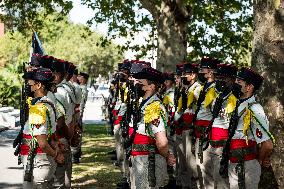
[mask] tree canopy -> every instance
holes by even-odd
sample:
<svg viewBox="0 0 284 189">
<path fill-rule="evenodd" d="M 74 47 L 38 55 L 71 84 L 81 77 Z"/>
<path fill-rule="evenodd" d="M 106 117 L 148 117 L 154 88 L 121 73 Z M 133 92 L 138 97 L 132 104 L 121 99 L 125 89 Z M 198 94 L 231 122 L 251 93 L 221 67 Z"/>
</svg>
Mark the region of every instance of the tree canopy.
<svg viewBox="0 0 284 189">
<path fill-rule="evenodd" d="M 88 24 L 99 23 L 103 23 L 107 22 L 109 25 L 108 31 L 111 38 L 118 36 L 128 37 L 133 40 L 135 33 L 145 30 L 149 30 L 149 34 L 148 43 L 141 46 L 136 45 L 132 46 L 128 42 L 122 49 L 132 48 L 136 50 L 141 48 L 144 53 L 153 47 L 157 48 L 157 46 L 151 42 L 159 26 L 158 20 L 161 15 L 162 9 L 166 9 L 165 4 L 170 8 L 176 18 L 175 22 L 181 22 L 185 21 L 187 24 L 186 36 L 187 47 L 191 47 L 191 52 L 187 55 L 190 60 L 205 55 L 212 55 L 224 60 L 232 60 L 233 63 L 248 64 L 251 49 L 252 33 L 252 5 L 250 0 L 241 1 L 241 0 L 225 0 L 220 1 L 194 0 L 181 1 L 177 0 L 173 1 L 163 0 L 156 1 L 152 0 L 125 0 L 127 1 L 115 0 L 106 1 L 100 0 L 82 0 L 83 3 L 87 5 L 95 11 L 95 17 Z"/>
<path fill-rule="evenodd" d="M 98 74 L 107 75 L 108 71 L 113 71 L 115 63 L 122 60 L 122 55 L 116 47 L 111 41 L 108 41 L 108 46 L 104 47 L 100 46 L 100 39 L 102 36 L 90 30 L 85 26 L 77 24 L 70 23 L 67 16 L 63 17 L 59 22 L 58 19 L 61 13 L 56 13 L 46 16 L 44 13 L 39 16 L 43 27 L 37 31 L 38 33 L 44 48 L 47 54 L 60 58 L 68 60 L 78 66 L 80 70 L 90 71 L 92 76 L 98 76 Z M 1 39 L 0 48 L 0 64 L 3 68 L 4 65 L 11 64 L 17 65 L 24 61 L 28 61 L 31 41 L 31 35 L 32 31 L 31 30 L 23 34 L 17 31 L 18 32 L 9 32 Z"/>
<path fill-rule="evenodd" d="M 80 71 L 85 71 L 89 73 L 91 77 L 96 77 L 100 74 L 103 76 L 108 76 L 108 72 L 112 71 L 115 67 L 117 62 L 122 60 L 122 55 L 115 45 L 110 40 L 105 48 L 100 45 L 100 39 L 102 36 L 90 30 L 83 25 L 70 23 L 67 16 L 63 16 L 58 22 L 58 17 L 60 17 L 60 13 L 55 13 L 48 15 L 41 13 L 38 18 L 40 20 L 43 27 L 37 31 L 43 46 L 47 54 L 59 58 L 67 60 L 77 65 Z M 32 31 L 21 32 L 17 31 L 15 32 L 9 32 L 0 38 L 0 66 L 2 67 L 0 75 L 0 89 L 3 85 L 1 81 L 5 82 L 5 77 L 9 87 L 3 87 L 6 88 L 13 88 L 13 90 L 19 89 L 17 95 L 19 95 L 20 83 L 20 74 L 22 71 L 22 63 L 29 61 Z M 0 95 L 0 104 L 11 104 L 3 100 L 7 99 L 9 93 L 4 90 Z M 12 93 L 12 101 L 17 105 L 17 101 L 14 90 Z M 13 75 L 17 75 L 17 77 L 13 77 Z"/>
<path fill-rule="evenodd" d="M 180 54 L 181 59 L 187 48 L 190 52 L 182 58 L 192 60 L 204 55 L 210 55 L 215 56 L 223 60 L 231 60 L 231 62 L 241 64 L 249 64 L 252 45 L 252 0 L 176 0 L 172 1 L 166 0 L 111 0 L 107 1 L 101 0 L 81 0 L 81 2 L 94 10 L 95 14 L 94 18 L 87 23 L 91 24 L 108 23 L 108 35 L 101 39 L 103 46 L 110 39 L 117 37 L 127 37 L 129 40 L 125 45 L 121 46 L 121 52 L 130 49 L 141 52 L 140 56 L 144 56 L 148 50 L 161 49 L 161 40 L 169 40 L 169 37 L 165 37 L 159 40 L 159 36 L 163 35 L 168 36 L 173 35 L 173 39 L 177 40 L 178 36 L 182 38 L 179 42 L 184 44 L 185 48 L 184 53 Z M 61 14 L 66 14 L 72 9 L 72 2 L 67 0 L 34 0 L 36 1 L 26 0 L 16 3 L 10 0 L 5 0 L 0 7 L 4 12 L 0 18 L 8 23 L 10 29 L 21 29 L 31 25 L 35 28 L 44 26 L 38 16 L 40 10 L 46 9 L 45 16 L 55 11 L 60 11 Z M 185 23 L 187 29 L 180 31 L 180 35 L 175 36 L 169 31 L 176 29 L 161 26 L 171 17 L 175 20 L 167 22 L 171 25 Z M 138 45 L 129 43 L 133 40 L 135 35 L 142 31 L 149 31 L 149 36 L 146 40 L 146 44 Z M 163 22 L 159 22 L 162 17 L 165 17 Z M 167 51 L 167 45 L 162 51 Z M 163 30 L 169 30 L 160 32 L 159 28 Z"/>
<path fill-rule="evenodd" d="M 61 15 L 67 15 L 72 8 L 72 1 L 66 0 L 23 0 L 19 1 L 9 0 L 2 0 L 0 6 L 0 19 L 5 22 L 6 26 L 11 30 L 17 30 L 25 32 L 27 27 L 31 27 L 32 26 L 37 29 L 37 28 L 42 26 L 42 21 L 39 15 L 43 13 L 43 9 L 46 16 L 55 12 L 60 12 Z"/>
</svg>

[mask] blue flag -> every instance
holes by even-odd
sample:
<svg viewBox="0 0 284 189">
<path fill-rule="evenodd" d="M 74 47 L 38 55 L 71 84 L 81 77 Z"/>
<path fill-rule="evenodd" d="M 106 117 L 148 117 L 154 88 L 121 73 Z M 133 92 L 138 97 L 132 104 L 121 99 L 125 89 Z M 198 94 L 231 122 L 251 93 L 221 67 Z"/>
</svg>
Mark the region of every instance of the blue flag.
<svg viewBox="0 0 284 189">
<path fill-rule="evenodd" d="M 32 41 L 30 55 L 31 58 L 33 54 L 46 55 L 45 51 L 44 50 L 37 34 L 38 33 L 34 31 L 32 37 Z"/>
</svg>

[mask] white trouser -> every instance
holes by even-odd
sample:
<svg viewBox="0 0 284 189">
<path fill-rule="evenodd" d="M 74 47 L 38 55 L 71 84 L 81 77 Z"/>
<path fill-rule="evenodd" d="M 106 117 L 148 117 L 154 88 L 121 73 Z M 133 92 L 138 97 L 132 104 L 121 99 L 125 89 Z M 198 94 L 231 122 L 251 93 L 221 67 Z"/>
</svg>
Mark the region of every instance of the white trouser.
<svg viewBox="0 0 284 189">
<path fill-rule="evenodd" d="M 64 138 L 61 138 L 60 141 L 65 147 L 64 157 L 65 157 L 63 165 L 58 165 L 56 169 L 55 176 L 54 184 L 54 188 L 58 189 L 62 189 L 62 188 L 66 189 L 67 188 L 71 188 L 71 184 L 72 168 L 72 156 L 70 147 L 68 142 L 69 141 Z"/>
<path fill-rule="evenodd" d="M 178 162 L 177 167 L 177 184 L 179 184 L 184 187 L 190 187 L 191 185 L 191 175 L 187 167 L 186 156 L 186 149 L 185 147 L 186 145 L 182 139 L 183 139 L 182 135 L 176 135 L 176 140 L 177 158 Z"/>
<path fill-rule="evenodd" d="M 254 160 L 245 161 L 244 163 L 245 179 L 245 185 L 246 189 L 258 189 L 258 184 L 260 180 L 261 171 L 261 167 L 258 161 L 259 160 L 254 159 Z M 238 175 L 236 171 L 236 167 L 237 163 L 233 163 L 229 162 L 229 166 L 228 171 L 229 177 L 230 189 L 239 189 L 238 182 Z"/>
<path fill-rule="evenodd" d="M 199 148 L 199 138 L 196 139 L 195 148 L 195 153 L 197 169 L 198 174 L 198 178 L 199 182 L 198 183 L 198 187 L 202 189 L 212 189 L 214 188 L 213 181 L 213 165 L 211 161 L 210 152 L 209 154 L 211 146 L 209 144 L 209 147 L 204 151 L 203 152 L 203 163 L 201 163 L 201 161 L 198 156 Z"/>
<path fill-rule="evenodd" d="M 168 181 L 167 166 L 167 164 L 165 158 L 158 154 L 156 154 L 155 159 L 155 166 L 156 186 L 154 187 L 149 187 L 148 176 L 148 155 L 145 155 L 131 156 L 132 167 L 131 170 L 131 189 L 158 189 L 158 188 L 166 185 Z"/>
<path fill-rule="evenodd" d="M 44 154 L 37 154 L 34 159 L 34 166 L 32 175 L 32 182 L 23 181 L 23 189 L 51 189 L 52 187 L 53 179 L 56 168 L 56 163 L 53 157 L 50 156 L 43 153 Z M 24 168 L 24 172 L 25 172 L 27 163 L 27 155 L 21 156 L 23 164 Z"/>
<path fill-rule="evenodd" d="M 211 147 L 210 149 L 209 156 L 211 157 L 210 160 L 210 164 L 214 165 L 213 166 L 213 171 L 212 169 L 213 177 L 213 183 L 214 189 L 229 189 L 229 180 L 228 178 L 224 178 L 220 176 L 219 172 L 220 166 L 220 162 L 222 157 L 223 147 L 215 148 Z"/>
</svg>

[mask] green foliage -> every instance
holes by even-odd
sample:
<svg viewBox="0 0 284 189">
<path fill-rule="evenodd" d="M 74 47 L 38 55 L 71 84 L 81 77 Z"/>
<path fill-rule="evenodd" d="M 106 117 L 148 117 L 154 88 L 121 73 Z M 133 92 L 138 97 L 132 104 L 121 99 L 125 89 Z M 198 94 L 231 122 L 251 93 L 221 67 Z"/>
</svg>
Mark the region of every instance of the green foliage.
<svg viewBox="0 0 284 189">
<path fill-rule="evenodd" d="M 89 24 L 108 23 L 108 36 L 100 37 L 101 42 L 97 43 L 104 46 L 108 43 L 108 39 L 112 39 L 118 36 L 126 37 L 129 41 L 125 45 L 120 47 L 121 52 L 130 49 L 141 52 L 144 55 L 155 46 L 152 41 L 152 37 L 157 37 L 154 34 L 159 26 L 158 21 L 161 14 L 162 4 L 166 4 L 174 14 L 176 23 L 187 21 L 188 25 L 187 39 L 188 45 L 194 50 L 188 54 L 188 59 L 195 59 L 204 55 L 210 55 L 215 56 L 223 60 L 230 60 L 234 63 L 239 64 L 247 64 L 250 59 L 251 44 L 252 38 L 252 0 L 190 0 L 176 1 L 160 0 L 107 0 L 81 0 L 81 2 L 94 10 L 95 14 L 94 18 L 89 21 Z M 40 11 L 45 9 L 44 18 L 56 10 L 61 12 L 61 15 L 67 14 L 72 7 L 72 2 L 67 0 L 35 0 L 37 1 L 27 0 L 15 2 L 11 0 L 4 0 L 4 2 L 0 7 L 5 11 L 6 15 L 2 15 L 2 20 L 6 21 L 10 29 L 18 28 L 22 29 L 27 26 L 34 27 L 35 29 L 43 27 L 42 19 L 38 16 Z M 149 31 L 149 38 L 146 39 L 146 43 L 142 45 L 131 44 L 130 41 L 134 39 L 134 35 L 145 30 Z M 64 19 L 62 16 L 57 16 L 57 21 Z M 55 29 L 50 26 L 50 30 Z"/>
<path fill-rule="evenodd" d="M 70 23 L 66 16 L 61 16 L 60 13 L 56 13 L 47 15 L 43 13 L 39 15 L 38 19 L 41 20 L 42 28 L 37 31 L 46 53 L 55 57 L 67 60 L 77 65 L 80 71 L 89 72 L 91 77 L 96 77 L 100 74 L 103 76 L 107 76 L 108 72 L 112 71 L 116 63 L 122 59 L 122 55 L 115 45 L 109 40 L 104 48 L 99 45 L 101 36 L 84 26 Z M 19 101 L 21 83 L 22 63 L 29 61 L 32 31 L 27 30 L 24 32 L 9 32 L 0 38 L 0 65 L 2 68 L 0 74 L 0 104 L 11 105 L 13 106 L 18 105 Z M 57 20 L 61 17 L 60 21 Z"/>
<path fill-rule="evenodd" d="M 112 71 L 116 63 L 122 60 L 123 56 L 115 45 L 109 40 L 105 42 L 105 46 L 103 48 L 100 44 L 100 39 L 103 37 L 92 31 L 85 26 L 76 24 L 70 24 L 67 17 L 63 17 L 61 21 L 58 22 L 57 19 L 60 15 L 56 14 L 45 16 L 43 13 L 43 29 L 38 31 L 44 46 L 47 54 L 70 61 L 78 66 L 79 70 L 89 72 L 92 77 L 96 77 L 100 74 L 107 77 L 108 72 Z"/>
<path fill-rule="evenodd" d="M 103 23 L 107 22 L 109 25 L 108 31 L 110 37 L 121 36 L 128 37 L 131 41 L 135 33 L 146 29 L 150 32 L 149 40 L 155 33 L 150 31 L 156 31 L 158 26 L 157 21 L 161 12 L 161 4 L 164 3 L 169 6 L 175 17 L 176 23 L 186 21 L 188 25 L 187 39 L 188 45 L 194 50 L 188 55 L 188 59 L 192 60 L 204 55 L 209 55 L 217 57 L 223 60 L 231 60 L 231 62 L 238 64 L 247 64 L 250 57 L 252 34 L 252 19 L 251 0 L 217 0 L 213 1 L 205 0 L 195 0 L 179 1 L 175 1 L 159 0 L 161 1 L 129 0 L 124 1 L 118 0 L 108 0 L 110 1 L 99 0 L 95 1 L 91 0 L 82 0 L 82 3 L 87 5 L 94 10 L 96 14 L 93 19 L 89 21 L 89 24 L 98 23 Z M 147 51 L 151 49 L 153 44 L 148 42 L 148 44 L 137 47 L 137 45 L 133 46 L 128 43 L 121 49 L 124 50 L 129 48 Z M 181 10 L 184 9 L 188 14 L 182 16 Z M 144 11 L 140 11 L 143 7 Z"/>
<path fill-rule="evenodd" d="M 189 25 L 188 30 L 189 45 L 195 49 L 193 53 L 188 56 L 193 59 L 192 55 L 198 56 L 203 55 L 211 55 L 219 58 L 222 60 L 229 60 L 229 61 L 239 65 L 250 64 L 250 54 L 252 46 L 252 6 L 249 0 L 244 1 L 236 0 L 225 0 L 221 1 L 206 1 L 206 3 L 198 1 L 191 4 L 192 10 L 192 21 Z"/>
<path fill-rule="evenodd" d="M 7 33 L 2 37 L 0 39 L 0 66 L 3 67 L 6 65 L 14 65 L 14 69 L 17 70 L 18 67 L 21 62 L 27 62 L 29 59 L 29 54 L 31 41 L 31 37 L 27 37 L 22 34 L 23 33 L 17 32 L 13 32 L 15 33 Z"/>
<path fill-rule="evenodd" d="M 16 71 L 18 70 L 14 70 L 13 67 L 6 67 L 8 68 L 1 69 L 0 76 L 0 104 L 4 106 L 12 106 L 18 108 L 19 108 L 20 104 L 20 88 L 21 84 L 20 83 L 20 79 Z"/>
<path fill-rule="evenodd" d="M 20 96 L 21 82 L 22 82 L 20 73 L 21 71 L 21 63 L 28 60 L 29 54 L 29 46 L 31 38 L 29 39 L 24 36 L 19 32 L 15 32 L 14 34 L 8 33 L 4 36 L 0 38 L 0 67 L 1 65 L 0 74 L 0 104 L 7 106 L 11 106 L 19 108 L 20 102 Z"/>
<path fill-rule="evenodd" d="M 124 37 L 128 39 L 125 45 L 120 46 L 122 52 L 130 49 L 137 51 L 141 50 L 143 55 L 145 52 L 153 47 L 152 41 L 150 41 L 154 34 L 153 32 L 157 26 L 151 14 L 146 11 L 141 11 L 143 8 L 140 2 L 136 0 L 128 0 L 124 1 L 120 0 L 113 0 L 107 1 L 101 0 L 97 1 L 87 0 L 81 0 L 82 3 L 86 5 L 90 8 L 94 9 L 95 15 L 92 19 L 88 21 L 89 26 L 95 24 L 104 23 L 108 23 L 108 32 L 107 36 L 102 39 L 113 39 L 117 37 Z M 148 39 L 146 39 L 147 43 L 142 45 L 131 44 L 130 41 L 134 40 L 134 36 L 140 32 L 145 30 L 149 32 L 150 35 Z"/>
<path fill-rule="evenodd" d="M 60 12 L 61 15 L 66 15 L 72 8 L 72 1 L 66 0 L 23 0 L 19 1 L 11 0 L 2 0 L 0 6 L 1 11 L 0 15 L 0 19 L 5 22 L 6 26 L 10 30 L 18 30 L 25 33 L 27 27 L 37 29 L 43 26 L 42 21 L 39 16 L 43 10 L 45 10 L 44 14 L 47 15 L 51 14 L 55 12 Z"/>
</svg>

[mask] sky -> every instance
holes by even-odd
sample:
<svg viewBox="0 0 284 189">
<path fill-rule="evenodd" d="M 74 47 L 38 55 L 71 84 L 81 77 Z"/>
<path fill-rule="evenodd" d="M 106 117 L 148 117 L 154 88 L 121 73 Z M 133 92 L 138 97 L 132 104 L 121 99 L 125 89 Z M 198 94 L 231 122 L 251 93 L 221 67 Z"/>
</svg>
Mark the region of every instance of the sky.
<svg viewBox="0 0 284 189">
<path fill-rule="evenodd" d="M 73 0 L 73 8 L 70 12 L 70 18 L 72 22 L 77 23 L 86 24 L 86 22 L 94 16 L 94 11 L 86 6 L 85 5 L 81 5 L 80 0 Z M 148 36 L 147 32 L 145 31 L 146 32 L 141 32 L 135 36 L 135 38 L 132 42 L 132 43 L 137 44 L 141 44 L 146 41 L 143 39 Z M 108 26 L 107 23 L 103 23 L 105 24 L 100 24 L 96 27 L 92 27 L 95 31 L 103 35 L 107 35 L 107 30 Z M 130 50 L 128 50 L 125 54 L 125 59 L 135 59 L 136 52 L 134 52 Z M 118 38 L 114 40 L 114 43 L 121 45 L 125 44 L 126 40 L 125 38 Z M 155 63 L 155 59 L 154 62 L 152 59 L 148 58 L 144 58 L 143 60 L 151 62 L 154 67 Z M 148 57 L 152 57 L 153 52 L 149 52 Z"/>
</svg>

